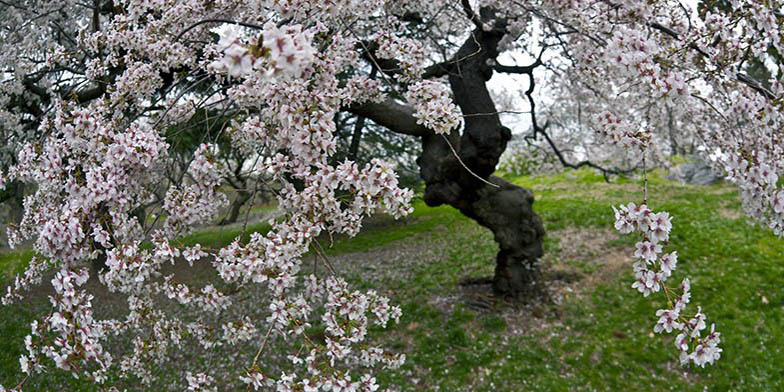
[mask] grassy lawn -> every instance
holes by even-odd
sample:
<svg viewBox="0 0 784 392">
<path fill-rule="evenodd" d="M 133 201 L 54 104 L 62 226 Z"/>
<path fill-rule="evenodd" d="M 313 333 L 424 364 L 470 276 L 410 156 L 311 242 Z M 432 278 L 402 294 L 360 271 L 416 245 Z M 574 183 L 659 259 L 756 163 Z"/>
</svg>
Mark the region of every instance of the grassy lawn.
<svg viewBox="0 0 784 392">
<path fill-rule="evenodd" d="M 695 187 L 671 183 L 652 173 L 648 198 L 653 211 L 667 210 L 674 217 L 669 250 L 678 250 L 679 262 L 670 283 L 675 284 L 687 276 L 692 280 L 692 302 L 686 313 L 693 313 L 698 303 L 722 335 L 722 358 L 712 368 L 680 368 L 672 335 L 652 335 L 656 309 L 664 307 L 662 295 L 645 298 L 632 288 L 631 254 L 635 236 L 620 237 L 612 231 L 612 205 L 642 200 L 639 181 L 622 179 L 606 185 L 601 176 L 582 170 L 546 177 L 508 178 L 535 191 L 535 206 L 549 233 L 544 245 L 548 254 L 543 260 L 545 280 L 555 299 L 551 302 L 516 304 L 490 300 L 477 307 L 473 300 L 484 296 L 459 284 L 466 277 L 492 276 L 496 247 L 491 234 L 449 207 L 429 208 L 417 201 L 414 214 L 401 222 L 375 217 L 356 239 L 338 238 L 326 253 L 331 257 L 360 261 L 391 249 L 434 250 L 434 258 L 407 260 L 407 275 L 372 273 L 371 269 L 345 268 L 346 275 L 355 286 L 387 292 L 403 309 L 402 321 L 385 331 L 372 330 L 371 340 L 408 355 L 406 364 L 400 370 L 379 372 L 377 376 L 382 385 L 398 390 L 484 391 L 495 390 L 515 391 L 616 390 L 784 390 L 784 294 L 780 288 L 784 275 L 784 242 L 763 228 L 749 225 L 742 213 L 737 193 L 730 185 Z M 0 308 L 0 383 L 7 387 L 18 378 L 18 357 L 35 310 L 45 309 L 45 304 L 24 304 Z M 89 386 L 75 381 L 70 375 L 54 372 L 38 377 L 32 389 L 49 390 L 60 384 L 67 390 L 90 390 Z M 240 234 L 240 230 L 202 231 L 184 239 L 186 243 L 202 241 L 218 247 Z M 10 253 L 0 256 L 0 272 L 6 275 L 19 269 L 26 255 Z M 617 255 L 621 265 L 613 268 L 607 255 Z M 251 229 L 265 230 L 264 224 Z"/>
</svg>

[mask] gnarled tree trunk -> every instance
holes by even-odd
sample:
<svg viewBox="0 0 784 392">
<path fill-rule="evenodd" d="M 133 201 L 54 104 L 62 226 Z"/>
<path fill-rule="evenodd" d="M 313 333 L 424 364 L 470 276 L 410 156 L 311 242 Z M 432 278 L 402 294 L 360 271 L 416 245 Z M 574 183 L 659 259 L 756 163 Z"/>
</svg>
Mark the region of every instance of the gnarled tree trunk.
<svg viewBox="0 0 784 392">
<path fill-rule="evenodd" d="M 496 46 L 506 30 L 504 25 L 498 22 L 492 31 L 477 28 L 450 62 L 441 65 L 434 75 L 447 74 L 457 104 L 465 117 L 465 125 L 460 136 L 455 130 L 450 136 L 437 135 L 418 124 L 412 114 L 412 109 L 391 101 L 379 104 L 370 103 L 350 108 L 352 112 L 369 118 L 397 132 L 419 136 L 423 146 L 422 155 L 417 159 L 422 177 L 426 185 L 424 199 L 429 206 L 448 204 L 492 231 L 500 249 L 497 256 L 493 287 L 497 294 L 508 296 L 526 295 L 532 292 L 539 272 L 537 261 L 543 254 L 542 243 L 544 229 L 538 216 L 532 209 L 533 193 L 500 178 L 491 176 L 511 136 L 510 130 L 502 125 L 486 85 L 493 71 L 491 65 L 497 55 Z"/>
</svg>

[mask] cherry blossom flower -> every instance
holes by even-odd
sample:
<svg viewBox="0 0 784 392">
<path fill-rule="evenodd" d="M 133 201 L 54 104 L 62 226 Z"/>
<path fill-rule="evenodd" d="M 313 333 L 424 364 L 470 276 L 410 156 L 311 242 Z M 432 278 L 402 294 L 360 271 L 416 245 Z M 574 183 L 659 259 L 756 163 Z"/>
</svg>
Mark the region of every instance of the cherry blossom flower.
<svg viewBox="0 0 784 392">
<path fill-rule="evenodd" d="M 679 316 L 680 316 L 677 310 L 661 309 L 656 312 L 656 316 L 660 317 L 656 324 L 654 328 L 654 332 L 659 333 L 663 331 L 670 333 L 674 330 L 682 330 L 683 326 L 678 322 Z"/>
<path fill-rule="evenodd" d="M 716 332 L 713 323 L 709 337 L 701 337 L 701 332 L 706 328 L 705 317 L 700 306 L 694 317 L 688 320 L 681 315 L 691 300 L 691 284 L 689 279 L 684 279 L 677 289 L 670 289 L 665 283 L 676 268 L 678 259 L 677 251 L 663 254 L 663 241 L 667 240 L 672 227 L 670 215 L 666 212 L 654 213 L 644 204 L 638 205 L 631 203 L 613 209 L 616 221 L 615 228 L 626 235 L 637 230 L 643 235 L 643 241 L 637 242 L 634 254 L 636 261 L 632 264 L 635 280 L 631 286 L 646 297 L 663 290 L 667 294 L 669 308 L 657 310 L 656 315 L 658 319 L 654 327 L 654 333 L 665 333 L 679 332 L 674 342 L 680 352 L 679 360 L 682 365 L 690 363 L 703 367 L 719 359 L 722 349 L 718 347 L 720 334 Z M 658 240 L 651 241 L 654 236 Z M 694 351 L 688 352 L 692 346 Z"/>
<path fill-rule="evenodd" d="M 406 94 L 406 98 L 412 105 L 415 109 L 414 116 L 418 118 L 417 124 L 422 124 L 440 134 L 448 133 L 459 125 L 461 119 L 459 111 L 457 107 L 451 100 L 448 89 L 442 83 L 424 80 L 414 85 L 410 86 Z"/>
</svg>

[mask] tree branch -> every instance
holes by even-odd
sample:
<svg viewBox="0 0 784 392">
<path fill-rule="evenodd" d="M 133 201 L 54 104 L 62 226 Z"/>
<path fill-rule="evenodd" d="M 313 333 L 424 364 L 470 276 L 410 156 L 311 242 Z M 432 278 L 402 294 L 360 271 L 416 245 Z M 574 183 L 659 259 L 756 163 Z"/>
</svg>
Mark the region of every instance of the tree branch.
<svg viewBox="0 0 784 392">
<path fill-rule="evenodd" d="M 414 115 L 414 110 L 410 107 L 389 99 L 380 103 L 370 102 L 370 101 L 360 104 L 355 104 L 343 109 L 355 114 L 370 119 L 376 123 L 385 127 L 396 133 L 417 136 L 424 136 L 433 134 L 433 131 L 420 124 L 417 123 L 417 119 Z"/>
<path fill-rule="evenodd" d="M 522 74 L 528 74 L 532 73 L 535 68 L 542 65 L 541 58 L 538 58 L 534 63 L 529 65 L 523 66 L 510 66 L 498 64 L 497 63 L 493 65 L 493 69 L 497 72 L 507 73 Z"/>
<path fill-rule="evenodd" d="M 542 58 L 544 52 L 550 45 L 542 47 L 536 59 L 532 64 L 524 66 L 508 66 L 495 63 L 492 68 L 497 72 L 509 73 L 522 74 L 528 74 L 531 78 L 532 84 L 533 82 L 532 73 L 534 69 L 542 65 L 543 65 Z"/>
<path fill-rule="evenodd" d="M 546 131 L 549 124 L 548 122 L 544 126 L 538 129 L 538 133 L 543 135 L 555 154 L 562 166 L 568 168 L 577 169 L 586 166 L 593 168 L 602 172 L 603 175 L 606 182 L 609 182 L 609 175 L 613 174 L 616 175 L 629 173 L 641 167 L 638 166 L 626 169 L 614 168 L 611 169 L 603 167 L 588 160 L 581 161 L 575 164 L 567 162 L 565 158 L 554 142 Z"/>
<path fill-rule="evenodd" d="M 525 137 L 526 142 L 530 143 L 530 139 L 536 140 L 538 134 L 542 134 L 563 167 L 575 169 L 586 166 L 602 171 L 605 181 L 609 182 L 609 174 L 623 174 L 631 172 L 637 169 L 637 167 L 626 169 L 615 168 L 611 169 L 603 167 L 588 160 L 584 160 L 575 164 L 571 163 L 567 161 L 550 136 L 546 131 L 549 125 L 547 121 L 543 126 L 539 126 L 537 121 L 535 109 L 536 105 L 532 94 L 535 88 L 535 81 L 533 77 L 533 70 L 538 63 L 541 64 L 541 52 L 535 63 L 529 66 L 523 67 L 508 67 L 511 68 L 527 68 L 526 72 L 517 72 L 527 74 L 530 82 L 525 94 L 529 101 L 532 126 L 532 134 Z"/>
<path fill-rule="evenodd" d="M 466 15 L 477 28 L 484 31 L 484 25 L 479 16 L 473 10 L 470 4 L 469 0 L 461 0 L 461 3 L 463 10 L 466 14 Z"/>
</svg>

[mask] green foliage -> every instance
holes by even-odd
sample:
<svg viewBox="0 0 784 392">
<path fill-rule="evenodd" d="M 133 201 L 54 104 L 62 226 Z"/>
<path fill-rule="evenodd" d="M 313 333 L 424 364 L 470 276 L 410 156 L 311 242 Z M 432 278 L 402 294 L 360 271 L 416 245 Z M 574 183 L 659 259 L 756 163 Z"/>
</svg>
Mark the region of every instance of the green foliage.
<svg viewBox="0 0 784 392">
<path fill-rule="evenodd" d="M 673 166 L 686 163 L 692 162 L 692 159 L 686 156 L 678 154 L 671 154 L 667 159 Z"/>
<path fill-rule="evenodd" d="M 507 329 L 507 325 L 506 320 L 502 317 L 498 315 L 494 314 L 488 314 L 481 319 L 481 324 L 484 329 L 490 332 L 496 333 L 505 331 Z"/>
<path fill-rule="evenodd" d="M 451 222 L 452 217 L 434 216 L 450 228 L 448 242 L 457 248 L 445 250 L 445 257 L 439 263 L 422 266 L 415 280 L 403 283 L 399 290 L 409 302 L 404 308 L 404 318 L 396 329 L 405 339 L 409 362 L 402 370 L 381 375 L 384 382 L 402 386 L 403 390 L 618 390 L 632 388 L 647 390 L 677 389 L 682 390 L 777 390 L 784 387 L 784 373 L 777 364 L 784 360 L 784 351 L 770 348 L 784 344 L 784 332 L 780 329 L 784 299 L 778 284 L 784 271 L 779 255 L 784 254 L 784 243 L 763 228 L 752 226 L 742 217 L 737 193 L 726 185 L 691 187 L 665 181 L 659 173 L 649 173 L 649 181 L 658 184 L 649 191 L 649 202 L 653 208 L 669 210 L 675 218 L 671 248 L 678 251 L 681 261 L 673 279 L 692 278 L 693 296 L 723 334 L 724 357 L 712 368 L 680 368 L 671 335 L 651 335 L 655 312 L 661 305 L 661 298 L 645 298 L 630 288 L 632 277 L 630 265 L 621 275 L 601 283 L 583 296 L 567 300 L 559 311 L 560 317 L 547 314 L 532 322 L 549 326 L 511 337 L 509 331 L 514 328 L 499 315 L 478 313 L 473 319 L 461 316 L 463 309 L 448 311 L 429 305 L 434 297 L 449 296 L 458 290 L 454 269 L 490 272 L 495 249 L 476 245 L 472 250 L 458 245 L 470 238 L 482 245 L 485 233 L 478 234 L 471 221 Z M 513 179 L 537 190 L 535 207 L 550 231 L 566 228 L 612 228 L 612 206 L 642 198 L 636 180 L 624 184 L 596 182 L 589 188 L 580 184 L 593 181 L 588 173 L 568 173 L 553 177 L 522 177 Z M 631 235 L 607 242 L 607 246 L 629 252 L 635 240 Z M 557 253 L 572 245 L 551 239 L 544 242 L 548 251 Z M 586 275 L 601 273 L 598 267 L 577 261 L 572 263 Z M 407 328 L 412 322 L 420 324 L 416 329 Z M 458 325 L 464 333 L 455 332 Z M 411 384 L 412 377 L 420 384 Z"/>
<path fill-rule="evenodd" d="M 189 246 L 200 244 L 204 247 L 218 249 L 226 246 L 234 242 L 237 238 L 241 236 L 241 242 L 246 243 L 249 239 L 251 233 L 258 232 L 264 234 L 272 227 L 267 223 L 263 222 L 261 223 L 249 224 L 244 231 L 242 226 L 228 228 L 224 227 L 214 228 L 195 232 L 182 238 L 181 241 L 184 245 Z"/>
</svg>

